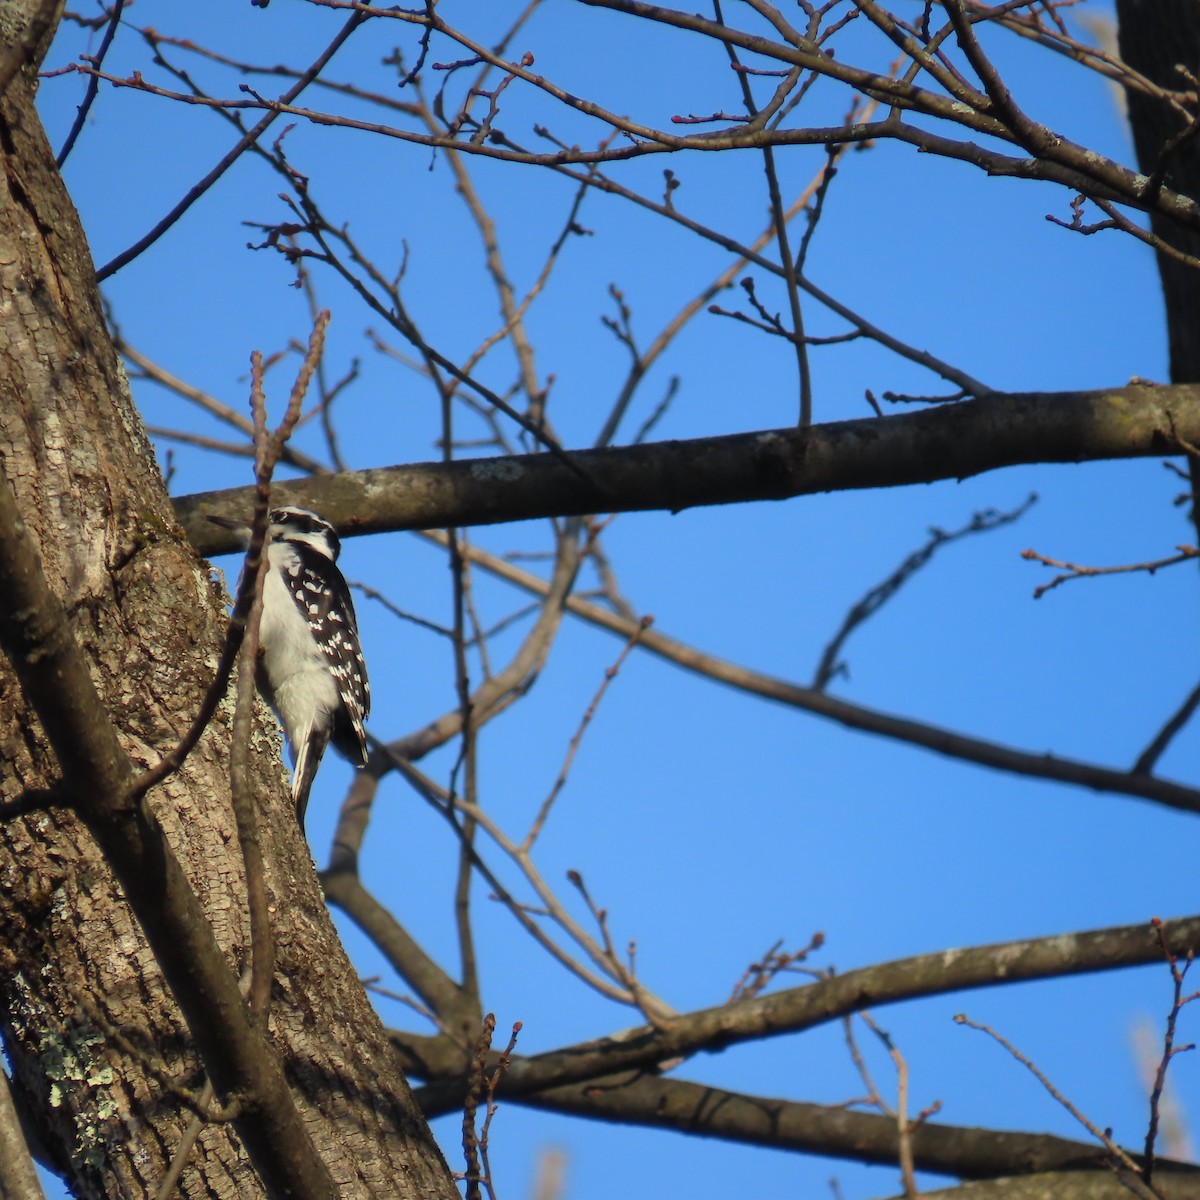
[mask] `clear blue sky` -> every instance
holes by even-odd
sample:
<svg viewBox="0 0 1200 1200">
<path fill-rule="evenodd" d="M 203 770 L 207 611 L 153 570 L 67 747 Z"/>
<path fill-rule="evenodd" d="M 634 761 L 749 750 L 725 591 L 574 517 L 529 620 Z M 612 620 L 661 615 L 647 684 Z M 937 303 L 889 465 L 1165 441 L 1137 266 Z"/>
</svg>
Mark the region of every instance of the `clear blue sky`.
<svg viewBox="0 0 1200 1200">
<path fill-rule="evenodd" d="M 1194 819 L 1141 802 L 1001 776 L 865 737 L 721 688 L 644 655 L 627 663 L 592 726 L 541 846 L 540 869 L 552 881 L 577 868 L 609 915 L 617 944 L 636 938 L 644 982 L 680 1010 L 721 1002 L 745 966 L 779 937 L 796 946 L 819 928 L 829 939 L 815 964 L 843 970 L 918 952 L 1189 913 Z M 848 645 L 847 698 L 999 740 L 1118 766 L 1129 764 L 1196 681 L 1194 569 L 1070 584 L 1035 602 L 1042 571 L 1018 557 L 1024 547 L 1094 565 L 1161 557 L 1194 536 L 1173 499 L 1181 484 L 1156 461 L 1004 471 L 958 484 L 617 519 L 605 541 L 627 597 L 664 632 L 746 665 L 805 683 L 847 607 L 938 527 L 957 528 L 976 510 L 1041 498 L 1020 524 L 949 548 Z M 887 329 L 1003 390 L 1085 388 L 1167 375 L 1161 305 L 1151 252 L 1114 234 L 1083 239 L 1044 220 L 1069 216 L 1069 196 L 885 144 L 845 158 L 809 259 L 812 279 Z M 1020 1066 L 950 1017 L 962 1009 L 1012 1037 L 1096 1123 L 1137 1145 L 1146 1114 L 1128 1044 L 1133 1021 L 1167 1011 L 1170 984 L 1164 968 L 938 999 L 877 1012 L 910 1062 L 913 1108 L 941 1099 L 944 1121 L 1083 1135 Z M 104 288 L 127 339 L 176 375 L 243 410 L 248 354 L 307 336 L 307 311 L 279 257 L 246 249 L 258 235 L 243 222 L 284 220 L 278 177 L 246 158 L 156 246 Z M 430 341 L 462 357 L 499 323 L 477 235 L 456 199 L 446 162 L 399 142 L 297 124 L 284 145 L 334 223 L 346 222 L 390 273 L 407 253 L 406 300 Z M 566 445 L 585 445 L 604 421 L 627 356 L 601 323 L 610 283 L 624 290 L 642 344 L 728 261 L 726 254 L 619 200 L 592 194 L 529 328 L 542 377 L 554 376 L 550 415 Z M 897 1172 L 554 1118 L 504 1104 L 491 1132 L 500 1198 L 528 1197 L 535 1155 L 551 1145 L 567 1153 L 569 1200 L 630 1196 L 824 1195 L 832 1175 L 850 1199 L 899 1191 Z M 100 264 L 151 226 L 234 141 L 219 115 L 105 86 L 65 173 Z M 561 85 L 647 123 L 739 105 L 736 87 L 715 49 L 572 4 L 548 5 L 512 47 Z M 796 419 L 795 361 L 782 343 L 724 318 L 700 315 L 646 382 L 628 427 L 637 427 L 677 373 L 681 390 L 655 436 L 672 438 L 787 425 Z M 572 732 L 620 645 L 609 636 L 570 622 L 531 695 L 485 730 L 480 771 L 482 801 L 507 829 L 519 833 L 551 785 Z M 327 276 L 316 277 L 334 314 L 327 365 L 335 378 L 360 356 L 363 376 L 338 407 L 342 452 L 356 468 L 437 458 L 436 398 L 415 374 L 373 352 L 363 330 L 380 324 Z M 566 977 L 476 889 L 485 998 L 502 1028 L 524 1021 L 521 1050 L 543 1050 L 640 1022 Z M 363 868 L 369 886 L 443 962 L 454 963 L 451 897 L 454 849 L 444 825 L 394 778 L 382 787 Z M 129 20 L 262 64 L 310 62 L 343 18 L 292 0 L 187 5 L 139 0 Z M 450 645 L 364 601 L 359 605 L 376 696 L 372 732 L 387 739 L 416 729 L 453 704 Z M 861 1094 L 837 1027 L 688 1062 L 680 1075 L 766 1095 L 834 1102 Z M 1132 150 L 1104 84 L 1021 41 L 990 43 L 1022 105 L 1072 138 L 1128 162 Z M 681 179 L 675 205 L 748 241 L 763 227 L 768 202 L 757 158 L 695 155 L 613 168 L 613 176 L 660 196 L 664 165 Z M 570 189 L 533 169 L 480 163 L 476 172 L 519 289 L 531 284 L 568 211 Z M 451 581 L 442 556 L 409 534 L 346 543 L 343 568 L 429 620 L 449 622 Z M 944 391 L 937 380 L 863 342 L 813 352 L 817 421 L 868 415 L 863 390 Z M 396 95 L 380 60 L 397 42 L 416 54 L 412 28 L 381 21 L 357 33 L 330 73 Z M 567 140 L 597 137 L 587 124 L 512 87 L 504 96 L 504 126 L 532 143 L 537 119 Z M 173 492 L 247 483 L 246 462 L 176 447 Z M 350 770 L 333 759 L 318 780 L 307 826 L 320 865 Z M 136 387 L 148 423 L 226 437 L 224 429 L 152 386 Z M 41 110 L 56 146 L 69 126 L 84 83 L 69 75 L 42 83 Z M 121 31 L 106 67 L 164 82 L 133 30 Z M 478 542 L 496 551 L 545 549 L 545 528 L 533 525 L 480 530 Z M 780 154 L 784 192 L 795 193 L 824 159 L 819 149 Z M 1195 779 L 1200 739 L 1187 730 L 1161 763 L 1164 775 Z M 514 591 L 479 579 L 489 623 L 523 602 Z M 95 49 L 95 40 L 65 26 L 49 66 Z M 175 58 L 226 96 L 237 81 L 176 51 Z M 838 118 L 847 97 L 817 89 L 809 122 Z M 1185 1104 L 1198 1101 L 1196 1066 L 1185 1057 L 1174 1072 Z M 359 969 L 403 990 L 351 934 Z M 512 361 L 502 353 L 480 375 L 503 391 Z M 809 332 L 836 333 L 845 327 L 809 303 Z M 405 1008 L 382 1000 L 384 1021 L 419 1028 Z M 443 1121 L 438 1135 L 457 1168 L 457 1123 Z M 781 310 L 784 295 L 758 271 L 759 291 Z M 298 443 L 321 456 L 319 432 L 310 426 Z M 842 58 L 862 49 L 865 35 L 851 31 Z M 496 2 L 489 15 L 509 19 L 519 5 Z M 888 1063 L 874 1059 L 881 1086 L 892 1088 Z"/>
</svg>

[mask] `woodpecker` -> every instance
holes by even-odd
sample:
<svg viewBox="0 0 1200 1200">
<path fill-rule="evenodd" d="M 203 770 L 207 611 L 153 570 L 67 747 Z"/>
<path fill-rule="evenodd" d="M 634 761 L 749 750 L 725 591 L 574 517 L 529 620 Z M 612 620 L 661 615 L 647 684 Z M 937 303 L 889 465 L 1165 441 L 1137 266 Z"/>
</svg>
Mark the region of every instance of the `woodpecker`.
<svg viewBox="0 0 1200 1200">
<path fill-rule="evenodd" d="M 302 828 L 311 784 L 329 742 L 356 767 L 364 766 L 368 755 L 364 723 L 370 709 L 370 691 L 351 594 L 337 564 L 341 542 L 332 524 L 310 510 L 288 506 L 270 511 L 266 543 L 268 566 L 264 587 L 256 681 L 259 690 L 277 714 L 288 740 L 293 768 L 292 795 Z M 251 530 L 244 521 L 209 515 L 209 521 L 238 533 L 248 546 Z"/>
</svg>

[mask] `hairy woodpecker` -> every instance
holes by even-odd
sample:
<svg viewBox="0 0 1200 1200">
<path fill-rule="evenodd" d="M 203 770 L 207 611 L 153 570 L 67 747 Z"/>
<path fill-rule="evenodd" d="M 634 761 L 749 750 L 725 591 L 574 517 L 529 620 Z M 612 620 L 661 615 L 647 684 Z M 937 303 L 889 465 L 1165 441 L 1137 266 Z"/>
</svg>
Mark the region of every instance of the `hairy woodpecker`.
<svg viewBox="0 0 1200 1200">
<path fill-rule="evenodd" d="M 256 680 L 260 691 L 279 717 L 288 739 L 293 767 L 292 795 L 302 827 L 310 789 L 326 746 L 330 743 L 357 768 L 366 764 L 367 744 L 363 725 L 370 709 L 370 692 L 351 594 L 336 562 L 341 548 L 338 534 L 328 521 L 307 509 L 281 506 L 270 511 L 266 547 L 269 567 L 265 578 Z M 209 515 L 209 521 L 238 533 L 247 545 L 251 528 L 243 521 Z"/>
</svg>

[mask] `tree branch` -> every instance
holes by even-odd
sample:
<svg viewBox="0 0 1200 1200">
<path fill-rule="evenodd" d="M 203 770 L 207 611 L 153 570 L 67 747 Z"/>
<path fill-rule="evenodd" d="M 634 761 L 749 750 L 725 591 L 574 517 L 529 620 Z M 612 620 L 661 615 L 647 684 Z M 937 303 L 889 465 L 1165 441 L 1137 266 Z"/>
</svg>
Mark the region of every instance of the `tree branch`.
<svg viewBox="0 0 1200 1200">
<path fill-rule="evenodd" d="M 847 727 L 905 742 L 952 758 L 1011 773 L 1145 799 L 1184 811 L 1200 812 L 1200 789 L 1151 775 L 1155 759 L 1192 710 L 1186 703 L 1130 770 L 1115 769 L 1083 761 L 1027 751 L 932 724 L 881 711 L 828 694 L 823 689 L 799 685 L 702 651 L 653 628 L 643 631 L 638 645 L 659 657 L 716 682 L 835 721 Z M 566 601 L 567 610 L 590 623 L 628 639 L 639 629 L 639 621 L 572 594 Z M 471 558 L 490 572 L 537 595 L 545 595 L 550 587 L 544 580 L 476 547 L 468 548 Z M 435 530 L 422 535 L 442 545 L 442 535 Z"/>
<path fill-rule="evenodd" d="M 327 901 L 341 910 L 371 941 L 395 971 L 406 980 L 423 1002 L 433 1011 L 439 1026 L 453 1039 L 464 1039 L 460 1048 L 464 1063 L 467 1046 L 466 1034 L 474 1030 L 478 1023 L 477 1004 L 418 944 L 399 921 L 370 894 L 355 871 L 344 868 L 322 872 L 321 882 Z"/>
<path fill-rule="evenodd" d="M 621 1070 L 650 1068 L 665 1061 L 746 1041 L 800 1032 L 865 1008 L 966 989 L 1107 970 L 1162 961 L 1162 948 L 1157 931 L 1148 923 L 932 953 L 864 968 L 742 1002 L 696 1011 L 670 1020 L 658 1028 L 647 1026 L 542 1054 L 513 1060 L 499 1089 L 501 1095 L 514 1096 L 609 1075 Z M 452 1111 L 462 1102 L 463 1080 L 439 1078 L 414 1092 L 419 1104 L 429 1116 Z M 1162 922 L 1162 934 L 1174 953 L 1182 955 L 1200 946 L 1200 916 Z"/>
<path fill-rule="evenodd" d="M 1132 1193 L 1125 1183 L 1126 1174 L 1068 1171 L 973 1182 L 962 1186 L 921 1192 L 922 1200 L 1128 1200 Z M 1171 1188 L 1164 1194 L 1172 1200 L 1196 1200 L 1200 1195 L 1200 1185 L 1193 1178 L 1172 1179 Z"/>
<path fill-rule="evenodd" d="M 788 498 L 821 492 L 899 486 L 966 477 L 1010 466 L 1178 454 L 1178 441 L 1200 442 L 1200 385 L 1138 385 L 1094 391 L 1000 394 L 930 410 L 746 434 L 569 452 L 575 471 L 548 453 L 378 468 L 280 484 L 275 491 L 282 503 L 310 503 L 349 535 L 395 530 L 480 525 L 534 518 L 618 511 L 680 510 L 688 507 Z M 175 501 L 177 515 L 197 549 L 207 555 L 232 551 L 235 541 L 203 518 L 249 509 L 248 488 L 187 495 Z"/>
<path fill-rule="evenodd" d="M 7 1200 L 45 1200 L 44 1193 L 38 1178 L 30 1148 L 25 1136 L 7 1075 L 0 1069 L 0 1194 Z"/>
<path fill-rule="evenodd" d="M 898 1160 L 898 1134 L 894 1116 L 737 1093 L 689 1081 L 647 1075 L 604 1078 L 583 1086 L 553 1088 L 516 1099 L 516 1103 L 544 1110 L 737 1142 L 883 1165 L 894 1165 Z M 921 1122 L 910 1131 L 914 1165 L 919 1170 L 973 1179 L 1053 1171 L 1091 1169 L 1093 1182 L 1108 1175 L 1101 1146 L 1049 1135 Z M 1200 1167 L 1173 1163 L 1166 1176 L 1189 1187 L 1187 1195 L 1200 1196 Z"/>
</svg>

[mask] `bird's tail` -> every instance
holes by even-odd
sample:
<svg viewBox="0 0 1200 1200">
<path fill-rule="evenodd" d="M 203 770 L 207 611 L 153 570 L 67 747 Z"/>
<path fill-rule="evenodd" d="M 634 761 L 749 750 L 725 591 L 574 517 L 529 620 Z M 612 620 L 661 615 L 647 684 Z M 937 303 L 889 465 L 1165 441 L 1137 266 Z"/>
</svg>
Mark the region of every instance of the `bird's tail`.
<svg viewBox="0 0 1200 1200">
<path fill-rule="evenodd" d="M 318 768 L 329 740 L 328 735 L 322 738 L 319 734 L 314 733 L 301 739 L 295 757 L 292 785 L 292 794 L 295 805 L 298 822 L 303 830 L 310 790 Z"/>
</svg>

